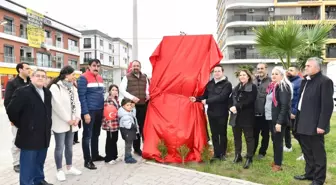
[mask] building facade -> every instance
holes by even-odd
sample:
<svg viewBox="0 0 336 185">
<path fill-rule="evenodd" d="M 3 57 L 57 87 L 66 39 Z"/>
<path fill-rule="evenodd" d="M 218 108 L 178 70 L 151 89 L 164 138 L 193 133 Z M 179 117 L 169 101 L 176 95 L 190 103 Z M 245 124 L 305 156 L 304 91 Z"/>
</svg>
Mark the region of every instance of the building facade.
<svg viewBox="0 0 336 185">
<path fill-rule="evenodd" d="M 58 76 L 60 69 L 66 65 L 71 65 L 77 70 L 75 74 L 80 75 L 79 66 L 79 56 L 80 58 L 79 44 L 81 33 L 77 30 L 51 18 L 43 15 L 39 15 L 41 23 L 39 28 L 39 32 L 33 29 L 29 29 L 31 25 L 31 16 L 29 13 L 31 10 L 14 2 L 7 0 L 0 0 L 0 85 L 1 89 L 0 94 L 0 100 L 2 100 L 2 95 L 9 79 L 13 78 L 17 73 L 15 68 L 17 63 L 22 62 L 27 62 L 34 68 L 41 68 L 47 71 L 47 75 L 49 79 Z M 38 13 L 33 14 L 38 16 Z"/>
<path fill-rule="evenodd" d="M 235 83 L 239 82 L 235 78 L 234 73 L 238 68 L 238 66 L 244 64 L 255 65 L 260 62 L 268 63 L 269 67 L 268 70 L 270 71 L 274 65 L 280 65 L 280 61 L 275 58 L 266 58 L 260 55 L 255 47 L 256 42 L 255 41 L 256 37 L 253 31 L 255 27 L 266 25 L 268 20 L 283 20 L 290 16 L 297 20 L 300 20 L 300 24 L 309 25 L 315 24 L 321 20 L 327 20 L 336 23 L 336 1 L 326 0 L 250 0 L 217 0 L 217 40 L 224 57 L 221 62 L 225 68 L 225 74 Z M 336 27 L 330 33 L 325 55 L 326 61 L 331 61 L 336 59 Z"/>
<path fill-rule="evenodd" d="M 113 38 L 106 34 L 98 30 L 85 30 L 81 31 L 82 35 L 80 48 L 81 50 L 81 66 L 82 70 L 85 70 L 88 61 L 95 58 L 100 60 L 102 65 L 101 70 L 101 74 L 104 80 L 106 87 L 111 84 L 119 85 L 122 77 L 126 74 L 126 70 L 131 60 L 132 52 L 132 46 L 125 41 L 119 38 Z"/>
</svg>

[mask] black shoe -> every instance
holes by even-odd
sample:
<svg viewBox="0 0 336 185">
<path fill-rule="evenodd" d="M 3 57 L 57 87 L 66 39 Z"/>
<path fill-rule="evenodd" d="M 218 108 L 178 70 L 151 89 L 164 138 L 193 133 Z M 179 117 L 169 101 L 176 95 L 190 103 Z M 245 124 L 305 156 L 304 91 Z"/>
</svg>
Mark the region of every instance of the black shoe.
<svg viewBox="0 0 336 185">
<path fill-rule="evenodd" d="M 293 177 L 295 178 L 293 179 L 298 180 L 313 180 L 313 177 L 308 177 L 305 175 L 298 175 Z"/>
<path fill-rule="evenodd" d="M 15 165 L 13 168 L 16 173 L 20 173 L 20 165 Z"/>
<path fill-rule="evenodd" d="M 54 185 L 50 183 L 49 183 L 44 180 L 43 180 L 38 184 L 41 185 Z"/>
<path fill-rule="evenodd" d="M 252 157 L 248 157 L 246 160 L 246 161 L 243 167 L 244 169 L 248 169 L 252 163 Z"/>
<path fill-rule="evenodd" d="M 92 160 L 93 161 L 104 161 L 105 159 L 105 158 L 99 155 L 97 157 L 93 157 Z"/>
<path fill-rule="evenodd" d="M 134 151 L 134 155 L 135 154 L 139 156 L 142 157 L 142 151 L 140 150 L 136 150 L 138 151 Z"/>
<path fill-rule="evenodd" d="M 84 167 L 85 167 L 91 170 L 96 170 L 97 168 L 91 160 L 90 162 L 86 162 L 84 163 Z"/>
<path fill-rule="evenodd" d="M 264 156 L 266 155 L 259 154 L 257 157 L 258 160 L 260 160 L 266 157 Z"/>
<path fill-rule="evenodd" d="M 242 162 L 242 156 L 240 154 L 236 154 L 234 159 L 233 162 L 233 163 L 237 163 Z"/>
<path fill-rule="evenodd" d="M 314 181 L 309 185 L 323 185 L 323 183 L 319 183 L 319 182 Z"/>
</svg>

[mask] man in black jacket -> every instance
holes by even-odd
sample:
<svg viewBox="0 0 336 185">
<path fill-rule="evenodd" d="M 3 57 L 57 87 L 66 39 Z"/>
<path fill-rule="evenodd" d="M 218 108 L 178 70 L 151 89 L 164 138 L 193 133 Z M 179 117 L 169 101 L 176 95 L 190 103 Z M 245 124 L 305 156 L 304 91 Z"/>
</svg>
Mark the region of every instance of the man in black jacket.
<svg viewBox="0 0 336 185">
<path fill-rule="evenodd" d="M 23 62 L 18 64 L 17 63 L 16 70 L 19 74 L 12 80 L 7 83 L 5 92 L 4 103 L 5 108 L 7 107 L 15 90 L 18 88 L 29 84 L 30 82 L 29 76 L 30 72 L 30 68 L 28 64 Z M 13 166 L 14 171 L 18 173 L 20 169 L 19 163 L 20 153 L 20 149 L 16 147 L 15 142 L 15 140 L 17 132 L 17 127 L 12 123 L 11 122 L 12 128 L 13 140 L 12 144 L 12 148 L 11 150 L 13 158 Z"/>
<path fill-rule="evenodd" d="M 21 149 L 20 160 L 20 185 L 29 185 L 33 184 L 42 185 L 50 185 L 44 179 L 44 165 L 50 141 L 51 133 L 51 126 L 52 122 L 51 117 L 51 100 L 52 96 L 50 90 L 44 87 L 46 79 L 46 71 L 38 69 L 32 73 L 31 84 L 20 88 L 15 91 L 7 108 L 7 113 L 10 120 L 18 129 L 15 145 Z"/>
<path fill-rule="evenodd" d="M 214 156 L 212 161 L 217 160 L 225 160 L 226 151 L 227 147 L 227 133 L 228 109 L 229 97 L 232 91 L 232 85 L 224 75 L 224 68 L 220 65 L 216 65 L 213 71 L 215 77 L 207 83 L 205 91 L 203 95 L 199 97 L 190 97 L 191 102 L 202 102 L 204 105 L 208 103 L 207 115 L 208 113 L 208 118 L 212 135 L 212 140 L 214 148 Z"/>
<path fill-rule="evenodd" d="M 322 60 L 316 57 L 307 60 L 305 70 L 307 76 L 302 80 L 300 91 L 296 124 L 295 128 L 300 138 L 300 142 L 306 163 L 305 171 L 304 175 L 295 176 L 294 178 L 298 180 L 313 180 L 312 185 L 320 185 L 324 184 L 326 177 L 326 155 L 324 143 L 324 135 L 330 131 L 330 121 L 333 110 L 333 93 L 334 93 L 332 80 L 321 74 L 321 66 Z"/>
</svg>

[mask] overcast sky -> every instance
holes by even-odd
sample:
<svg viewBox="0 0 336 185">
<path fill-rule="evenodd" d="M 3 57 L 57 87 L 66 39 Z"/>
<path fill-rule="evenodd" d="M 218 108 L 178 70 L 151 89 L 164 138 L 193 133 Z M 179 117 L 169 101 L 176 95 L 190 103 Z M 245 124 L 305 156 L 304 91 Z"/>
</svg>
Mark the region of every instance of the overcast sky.
<svg viewBox="0 0 336 185">
<path fill-rule="evenodd" d="M 139 59 L 143 64 L 143 70 L 146 74 L 151 72 L 151 66 L 149 61 L 149 57 L 161 40 L 164 35 L 177 35 L 182 31 L 188 34 L 213 34 L 215 37 L 216 29 L 216 0 L 138 0 L 138 26 L 139 48 Z M 133 0 L 41 0 L 13 0 L 16 2 L 66 24 L 70 26 L 86 26 L 87 29 L 97 29 L 113 37 L 119 37 L 132 44 L 132 20 Z"/>
</svg>

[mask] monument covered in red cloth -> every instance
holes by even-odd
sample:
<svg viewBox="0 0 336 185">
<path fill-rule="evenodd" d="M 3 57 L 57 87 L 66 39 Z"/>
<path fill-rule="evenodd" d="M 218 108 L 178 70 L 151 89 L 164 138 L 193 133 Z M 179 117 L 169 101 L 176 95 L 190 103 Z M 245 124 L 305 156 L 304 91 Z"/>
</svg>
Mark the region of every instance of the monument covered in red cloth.
<svg viewBox="0 0 336 185">
<path fill-rule="evenodd" d="M 182 160 L 177 150 L 180 146 L 185 145 L 191 150 L 184 161 L 201 161 L 201 152 L 207 141 L 206 120 L 202 103 L 194 103 L 190 102 L 189 97 L 202 95 L 206 85 L 209 80 L 211 69 L 218 64 L 223 57 L 212 35 L 187 35 L 185 36 L 165 36 L 150 58 L 153 69 L 151 83 L 149 90 L 150 92 L 150 100 L 147 111 L 144 129 L 144 139 L 143 157 L 147 159 L 154 159 L 159 162 L 162 162 L 159 151 L 157 147 L 159 141 L 163 139 L 168 149 L 168 154 L 164 162 L 169 162 L 180 163 Z"/>
</svg>

